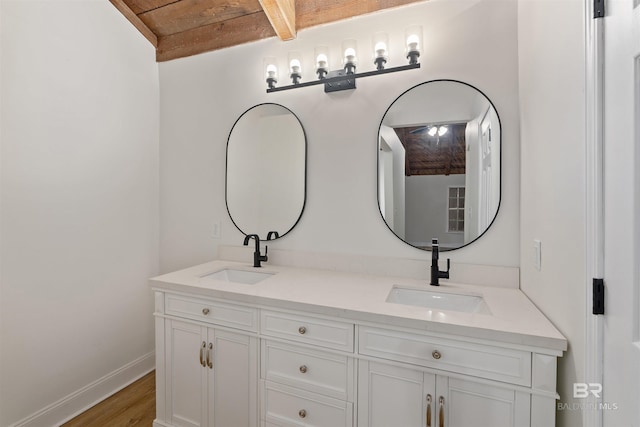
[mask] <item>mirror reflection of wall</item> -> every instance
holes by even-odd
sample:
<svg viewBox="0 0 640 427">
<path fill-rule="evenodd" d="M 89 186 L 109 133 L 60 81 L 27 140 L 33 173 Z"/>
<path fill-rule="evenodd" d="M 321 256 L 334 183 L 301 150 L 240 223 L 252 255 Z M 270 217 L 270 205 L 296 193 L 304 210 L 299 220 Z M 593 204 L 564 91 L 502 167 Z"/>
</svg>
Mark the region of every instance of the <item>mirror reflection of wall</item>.
<svg viewBox="0 0 640 427">
<path fill-rule="evenodd" d="M 299 219 L 304 208 L 306 193 L 306 140 L 303 128 L 297 117 L 285 107 L 275 104 L 261 104 L 246 111 L 235 123 L 230 133 L 227 148 L 226 200 L 229 214 L 236 227 L 245 234 L 258 234 L 261 239 L 266 240 L 270 232 L 277 232 L 280 238 L 292 229 Z"/>
<path fill-rule="evenodd" d="M 500 201 L 500 122 L 493 105 L 481 92 L 469 85 L 457 81 L 439 80 L 421 84 L 402 94 L 388 109 L 380 125 L 378 144 L 378 195 L 380 211 L 389 228 L 401 239 L 417 248 L 430 249 L 431 238 L 438 238 L 442 249 L 455 249 L 470 243 L 484 233 L 496 216 Z"/>
</svg>

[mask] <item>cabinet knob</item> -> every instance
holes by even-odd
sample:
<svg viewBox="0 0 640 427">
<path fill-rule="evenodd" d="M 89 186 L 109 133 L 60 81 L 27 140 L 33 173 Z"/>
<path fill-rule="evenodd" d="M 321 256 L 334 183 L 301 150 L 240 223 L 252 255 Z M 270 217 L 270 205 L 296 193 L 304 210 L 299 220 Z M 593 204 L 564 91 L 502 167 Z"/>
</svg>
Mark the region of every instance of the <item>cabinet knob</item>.
<svg viewBox="0 0 640 427">
<path fill-rule="evenodd" d="M 437 360 L 441 358 L 442 357 L 441 353 L 437 350 L 434 350 L 432 353 L 432 357 Z"/>
<path fill-rule="evenodd" d="M 305 418 L 307 414 L 306 411 L 307 410 L 302 409 L 300 410 L 299 410 L 298 414 L 300 418 Z"/>
<path fill-rule="evenodd" d="M 298 332 L 301 334 L 305 334 L 306 332 L 306 327 L 302 326 L 301 325 L 298 329 Z"/>
<path fill-rule="evenodd" d="M 307 367 L 306 365 L 302 365 L 299 367 L 299 371 L 304 374 L 305 373 L 307 372 Z"/>
<path fill-rule="evenodd" d="M 202 312 L 204 315 L 208 315 L 210 311 L 209 308 L 204 308 L 203 307 Z"/>
</svg>

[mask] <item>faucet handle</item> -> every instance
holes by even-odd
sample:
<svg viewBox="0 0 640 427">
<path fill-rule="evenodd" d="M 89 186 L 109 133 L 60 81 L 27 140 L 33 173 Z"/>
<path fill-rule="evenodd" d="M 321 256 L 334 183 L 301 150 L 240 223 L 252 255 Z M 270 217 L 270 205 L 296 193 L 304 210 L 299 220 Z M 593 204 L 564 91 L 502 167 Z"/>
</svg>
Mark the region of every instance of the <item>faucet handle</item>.
<svg viewBox="0 0 640 427">
<path fill-rule="evenodd" d="M 451 259 L 447 258 L 447 268 L 446 272 L 449 273 L 450 269 L 450 260 Z"/>
</svg>

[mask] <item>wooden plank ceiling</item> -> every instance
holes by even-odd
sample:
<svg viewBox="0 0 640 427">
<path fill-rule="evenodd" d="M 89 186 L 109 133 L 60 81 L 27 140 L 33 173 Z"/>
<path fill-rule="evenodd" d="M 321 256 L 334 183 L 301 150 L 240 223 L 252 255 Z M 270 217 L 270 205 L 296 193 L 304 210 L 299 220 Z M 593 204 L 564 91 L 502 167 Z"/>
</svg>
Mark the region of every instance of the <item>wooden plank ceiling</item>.
<svg viewBox="0 0 640 427">
<path fill-rule="evenodd" d="M 160 62 L 233 46 L 266 38 L 278 36 L 282 40 L 294 39 L 298 30 L 345 19 L 364 14 L 425 0 L 110 0 L 113 5 L 148 39 L 156 49 L 156 59 Z"/>
<path fill-rule="evenodd" d="M 446 124 L 448 132 L 441 136 L 428 134 L 429 127 L 438 125 L 399 127 L 393 129 L 405 148 L 405 176 L 422 175 L 440 175 L 465 174 L 466 158 L 466 123 Z"/>
</svg>

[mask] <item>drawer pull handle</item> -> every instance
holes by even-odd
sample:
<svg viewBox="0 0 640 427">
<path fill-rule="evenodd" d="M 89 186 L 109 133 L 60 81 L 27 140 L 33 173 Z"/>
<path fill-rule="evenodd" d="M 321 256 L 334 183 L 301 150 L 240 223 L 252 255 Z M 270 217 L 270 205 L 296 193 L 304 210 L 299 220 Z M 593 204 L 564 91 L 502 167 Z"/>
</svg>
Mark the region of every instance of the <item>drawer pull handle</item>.
<svg viewBox="0 0 640 427">
<path fill-rule="evenodd" d="M 441 396 L 439 398 L 439 427 L 444 427 L 444 398 L 445 397 Z"/>
<path fill-rule="evenodd" d="M 432 417 L 432 408 L 431 410 L 432 402 L 432 397 L 429 393 L 426 398 L 427 407 L 426 412 L 426 427 L 432 427 L 431 419 Z"/>
<path fill-rule="evenodd" d="M 302 365 L 299 367 L 299 371 L 304 374 L 305 373 L 307 372 L 307 367 L 306 365 Z"/>
<path fill-rule="evenodd" d="M 203 341 L 201 346 L 200 349 L 199 359 L 201 366 L 206 367 L 206 365 L 204 359 L 204 353 L 206 346 L 206 342 Z"/>
<path fill-rule="evenodd" d="M 213 368 L 213 364 L 212 359 L 213 359 L 212 355 L 213 349 L 213 344 L 211 343 L 209 343 L 206 359 L 206 365 L 211 369 Z"/>
<path fill-rule="evenodd" d="M 305 326 L 301 326 L 298 328 L 298 332 L 301 334 L 305 334 L 306 332 L 306 328 Z"/>
<path fill-rule="evenodd" d="M 438 360 L 442 357 L 441 353 L 437 350 L 434 350 L 432 353 L 432 357 L 437 360 Z"/>
<path fill-rule="evenodd" d="M 305 418 L 307 414 L 306 411 L 307 410 L 302 409 L 300 410 L 299 410 L 298 414 L 300 418 Z"/>
<path fill-rule="evenodd" d="M 203 307 L 202 312 L 204 315 L 208 315 L 210 312 L 209 308 L 204 308 Z"/>
</svg>

